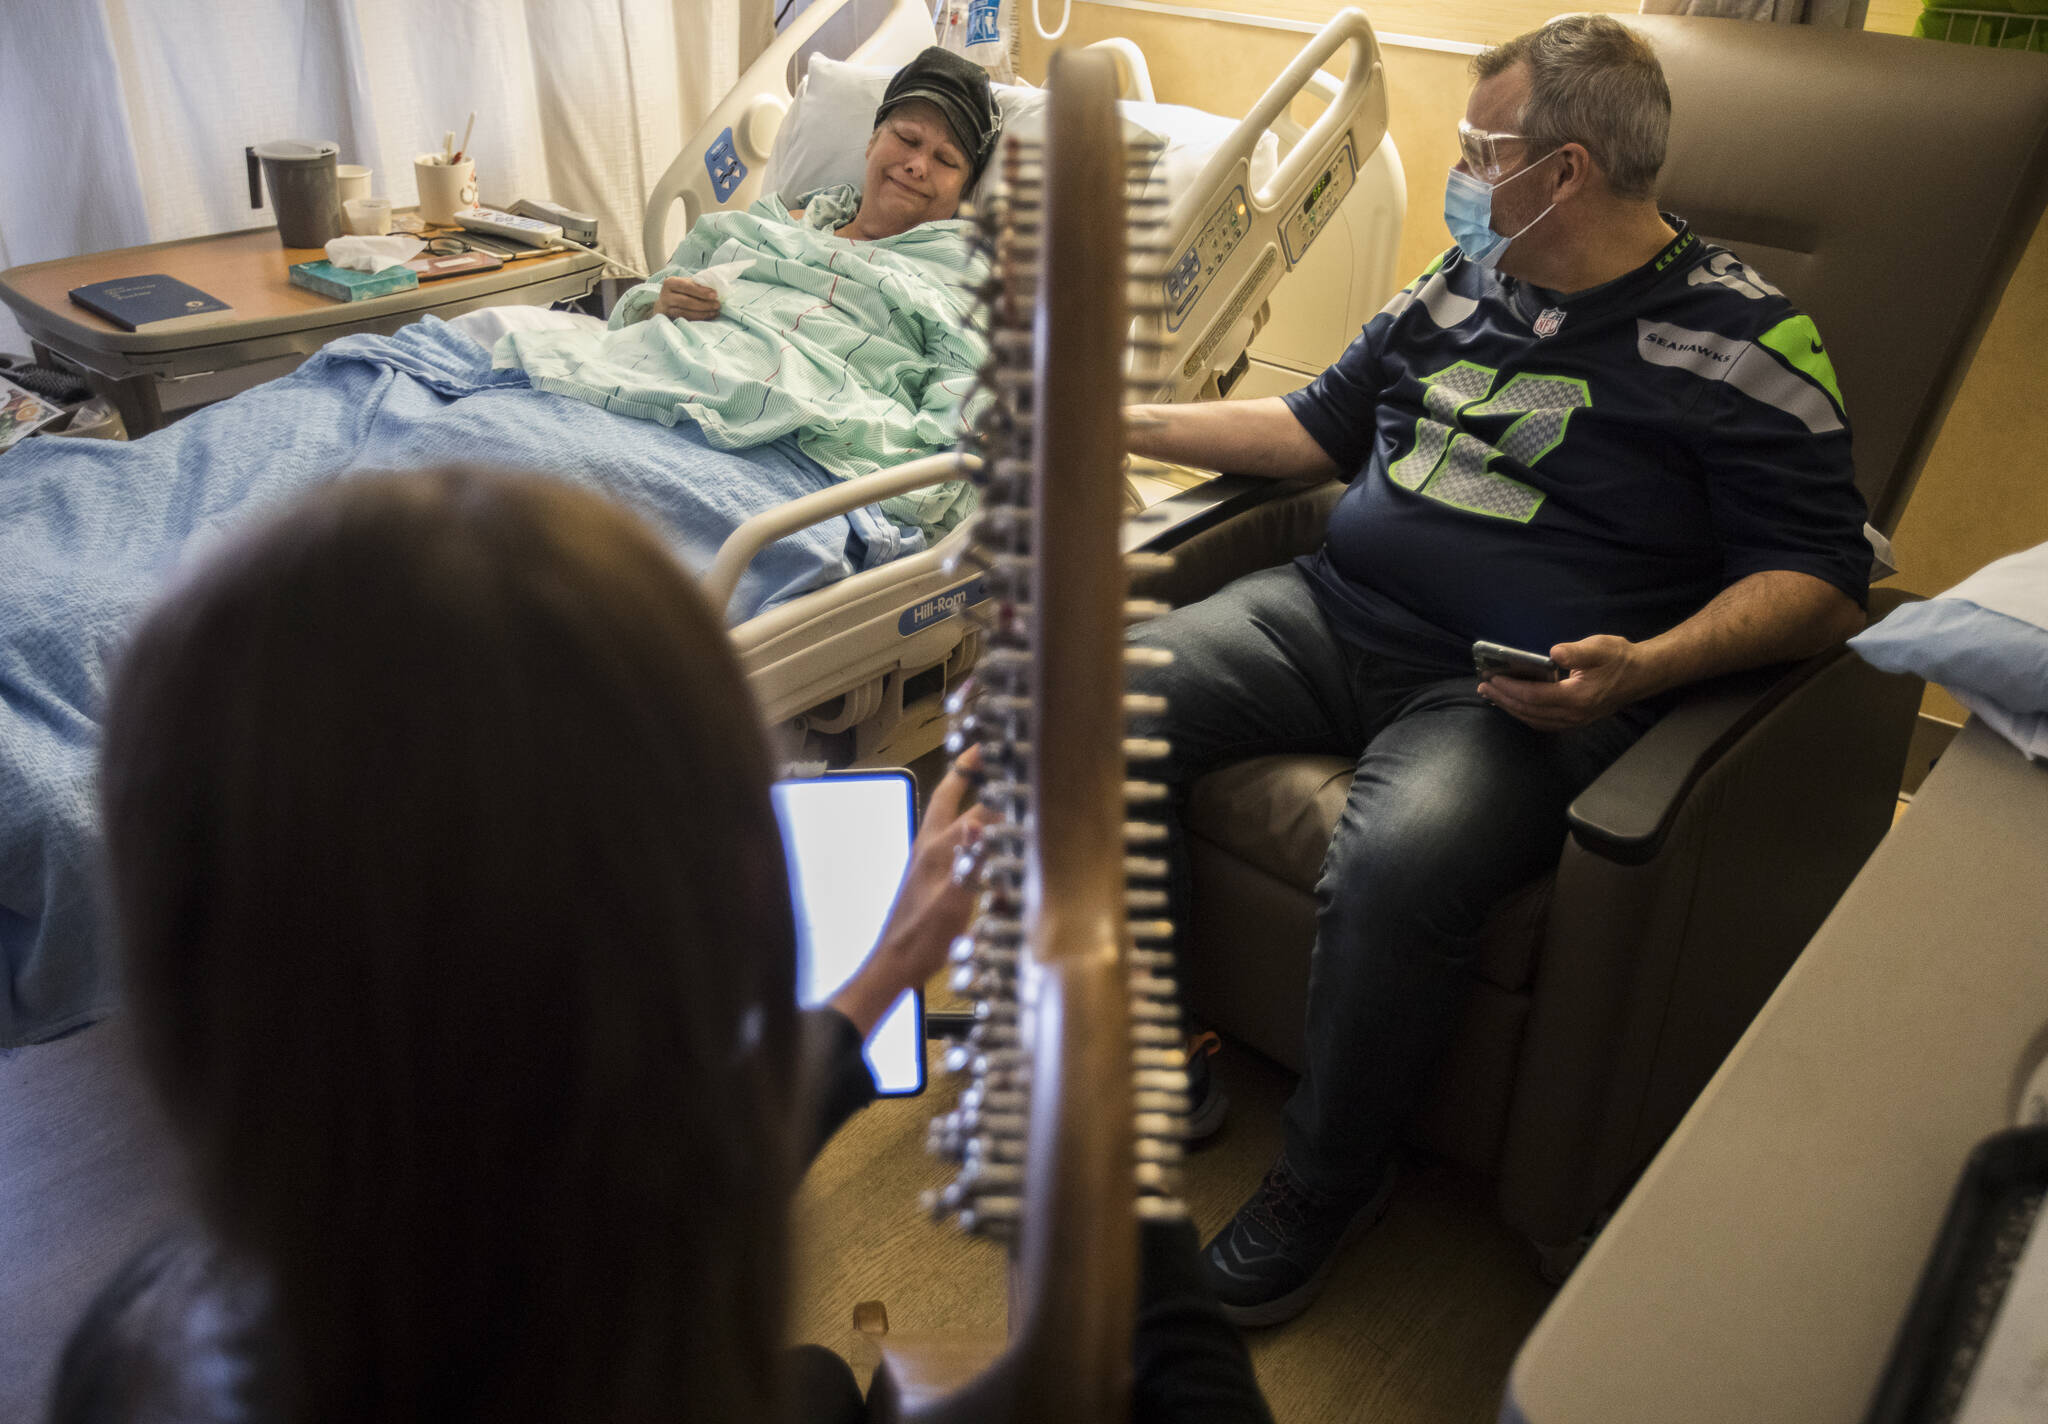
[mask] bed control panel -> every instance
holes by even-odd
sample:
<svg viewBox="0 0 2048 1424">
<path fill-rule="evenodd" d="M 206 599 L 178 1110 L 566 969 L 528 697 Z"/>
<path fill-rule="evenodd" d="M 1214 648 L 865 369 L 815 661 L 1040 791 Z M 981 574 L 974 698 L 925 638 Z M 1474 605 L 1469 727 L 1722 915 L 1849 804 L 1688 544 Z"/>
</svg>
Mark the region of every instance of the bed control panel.
<svg viewBox="0 0 2048 1424">
<path fill-rule="evenodd" d="M 704 160 L 716 198 L 721 204 L 728 201 L 744 180 L 748 171 L 738 156 L 732 128 L 726 127 L 704 154 Z"/>
<path fill-rule="evenodd" d="M 1282 215 L 1280 227 L 1282 242 L 1290 267 L 1299 263 L 1310 245 L 1355 185 L 1358 166 L 1352 136 L 1347 132 L 1327 166 L 1310 184 L 1298 206 L 1292 206 Z"/>
<path fill-rule="evenodd" d="M 1236 186 L 1217 204 L 1199 230 L 1195 239 L 1168 271 L 1164 279 L 1167 329 L 1176 331 L 1243 240 L 1251 225 L 1244 187 Z"/>
</svg>

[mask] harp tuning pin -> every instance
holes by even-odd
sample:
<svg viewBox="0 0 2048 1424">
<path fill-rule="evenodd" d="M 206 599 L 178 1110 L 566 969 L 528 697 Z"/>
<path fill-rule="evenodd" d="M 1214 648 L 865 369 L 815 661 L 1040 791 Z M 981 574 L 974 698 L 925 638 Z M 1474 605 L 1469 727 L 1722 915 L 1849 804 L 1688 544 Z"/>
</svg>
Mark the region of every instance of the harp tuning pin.
<svg viewBox="0 0 2048 1424">
<path fill-rule="evenodd" d="M 1187 1105 L 1184 1083 L 1180 1088 L 1169 1091 L 1147 1090 L 1133 1092 L 1133 1108 L 1140 1113 L 1159 1113 L 1167 1115 L 1185 1114 Z"/>
<path fill-rule="evenodd" d="M 963 887 L 972 884 L 981 868 L 982 856 L 978 847 L 974 845 L 961 846 L 954 856 L 951 871 L 953 884 Z"/>
<path fill-rule="evenodd" d="M 1141 1196 L 1136 1199 L 1137 1214 L 1144 1221 L 1179 1222 L 1188 1219 L 1188 1209 L 1185 1203 L 1172 1196 Z"/>
</svg>

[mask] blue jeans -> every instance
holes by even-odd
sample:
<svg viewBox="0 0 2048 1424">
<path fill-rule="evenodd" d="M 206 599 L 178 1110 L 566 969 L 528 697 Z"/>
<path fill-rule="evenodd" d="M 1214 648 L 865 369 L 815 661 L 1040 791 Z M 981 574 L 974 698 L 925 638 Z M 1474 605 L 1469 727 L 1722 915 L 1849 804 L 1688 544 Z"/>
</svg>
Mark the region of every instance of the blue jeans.
<svg viewBox="0 0 2048 1424">
<path fill-rule="evenodd" d="M 1557 866 L 1569 802 L 1640 734 L 1642 721 L 1612 719 L 1565 733 L 1539 733 L 1478 697 L 1476 673 L 1364 652 L 1342 641 L 1327 623 L 1299 570 L 1290 564 L 1245 576 L 1209 598 L 1135 629 L 1131 641 L 1173 652 L 1171 667 L 1135 671 L 1132 689 L 1165 696 L 1168 712 L 1141 730 L 1173 745 L 1162 775 L 1174 789 L 1171 883 L 1175 921 L 1185 924 L 1188 873 L 1178 820 L 1191 782 L 1219 766 L 1270 753 L 1309 753 L 1357 757 L 1355 778 L 1322 864 L 1307 1013 L 1304 1074 L 1285 1108 L 1286 1154 L 1293 1169 L 1314 1189 L 1352 1196 L 1376 1186 L 1398 1134 L 1441 1059 L 1467 991 L 1480 928 L 1503 898 Z"/>
</svg>

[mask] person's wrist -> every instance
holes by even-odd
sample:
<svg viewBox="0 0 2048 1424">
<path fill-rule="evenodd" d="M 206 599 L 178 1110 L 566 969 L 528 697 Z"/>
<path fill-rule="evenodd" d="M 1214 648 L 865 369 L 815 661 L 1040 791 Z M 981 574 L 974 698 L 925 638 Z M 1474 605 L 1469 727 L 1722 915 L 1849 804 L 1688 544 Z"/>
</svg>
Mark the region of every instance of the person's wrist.
<svg viewBox="0 0 2048 1424">
<path fill-rule="evenodd" d="M 892 926 L 884 935 L 871 960 L 881 983 L 895 986 L 890 998 L 907 989 L 921 985 L 943 959 L 943 944 L 936 955 L 930 952 L 929 937 L 914 926 L 904 927 Z"/>
<path fill-rule="evenodd" d="M 1623 656 L 1622 674 L 1618 681 L 1617 706 L 1631 705 L 1660 693 L 1680 680 L 1671 674 L 1671 649 L 1660 645 L 1661 640 L 1653 639 L 1645 642 L 1627 644 Z"/>
<path fill-rule="evenodd" d="M 903 993 L 923 982 L 920 962 L 901 932 L 892 932 L 885 935 L 862 967 L 831 1001 L 831 1005 L 854 1023 L 864 1038 Z"/>
<path fill-rule="evenodd" d="M 851 1022 L 864 1041 L 895 996 L 887 994 L 863 972 L 850 981 L 828 1001 L 828 1006 Z"/>
<path fill-rule="evenodd" d="M 1125 411 L 1126 444 L 1130 453 L 1145 458 L 1168 459 L 1162 443 L 1166 420 L 1161 407 L 1147 404 L 1127 407 Z"/>
</svg>

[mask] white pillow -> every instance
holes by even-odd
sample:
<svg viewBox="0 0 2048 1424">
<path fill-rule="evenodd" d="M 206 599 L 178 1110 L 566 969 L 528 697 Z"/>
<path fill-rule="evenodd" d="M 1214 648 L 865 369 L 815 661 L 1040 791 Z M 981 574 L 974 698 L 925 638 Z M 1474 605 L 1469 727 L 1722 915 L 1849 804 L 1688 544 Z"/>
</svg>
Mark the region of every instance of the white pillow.
<svg viewBox="0 0 2048 1424">
<path fill-rule="evenodd" d="M 1900 606 L 1878 623 L 1849 640 L 1849 646 L 1882 671 L 1913 673 L 1943 686 L 2032 758 L 2048 757 L 2048 543 L 1991 563 L 1942 595 Z"/>
<path fill-rule="evenodd" d="M 1165 149 L 1150 175 L 1151 181 L 1163 185 L 1163 195 L 1176 202 L 1192 186 L 1210 157 L 1231 138 L 1240 121 L 1187 106 L 1135 101 L 1119 101 L 1119 112 L 1130 122 L 1165 141 Z M 1249 164 L 1249 186 L 1254 193 L 1269 180 L 1278 166 L 1279 153 L 1277 136 L 1270 129 L 1256 142 Z"/>
<path fill-rule="evenodd" d="M 865 175 L 865 144 L 893 70 L 844 63 L 819 54 L 813 57 L 779 130 L 763 176 L 763 192 L 775 192 L 792 202 L 818 189 L 843 184 L 861 185 Z M 1174 200 L 1193 183 L 1205 162 L 1236 128 L 1236 121 L 1185 106 L 1127 101 L 1118 106 L 1126 121 L 1126 142 L 1150 139 L 1163 144 L 1163 152 L 1150 177 L 1165 184 L 1165 196 Z M 993 85 L 1007 134 L 1028 132 L 1042 121 L 1047 92 L 1029 85 Z M 1278 163 L 1278 139 L 1269 131 L 1254 148 L 1250 179 L 1254 188 L 1266 181 Z"/>
</svg>

